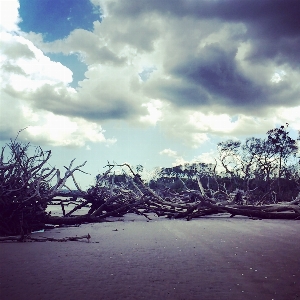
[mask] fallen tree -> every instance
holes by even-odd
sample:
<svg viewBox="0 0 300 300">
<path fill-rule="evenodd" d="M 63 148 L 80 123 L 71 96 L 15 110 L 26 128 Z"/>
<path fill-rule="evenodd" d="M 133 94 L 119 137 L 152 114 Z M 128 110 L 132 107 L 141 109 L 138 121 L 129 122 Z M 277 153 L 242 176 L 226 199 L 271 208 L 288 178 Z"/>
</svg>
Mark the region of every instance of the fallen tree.
<svg viewBox="0 0 300 300">
<path fill-rule="evenodd" d="M 81 195 L 87 194 L 80 190 L 74 176 L 74 171 L 79 171 L 86 163 L 73 167 L 74 160 L 72 160 L 63 177 L 58 169 L 46 166 L 51 155 L 51 151 L 44 152 L 40 147 L 34 147 L 32 150 L 29 143 L 25 144 L 18 142 L 16 138 L 2 148 L 0 159 L 0 234 L 3 235 L 27 234 L 34 230 L 41 228 L 50 217 L 46 210 L 48 204 L 54 198 L 62 193 L 63 189 L 67 189 L 66 182 L 69 178 L 72 178 Z M 8 147 L 9 153 L 8 158 L 5 160 L 5 154 Z"/>
<path fill-rule="evenodd" d="M 166 188 L 151 189 L 128 164 L 107 164 L 107 171 L 97 177 L 96 183 L 86 191 L 81 190 L 75 179 L 74 173 L 81 170 L 85 163 L 73 167 L 74 160 L 72 160 L 62 177 L 59 169 L 47 167 L 48 161 L 51 155 L 51 151 L 44 152 L 40 147 L 35 147 L 32 155 L 28 155 L 30 145 L 21 143 L 14 139 L 6 146 L 11 153 L 6 160 L 4 156 L 6 148 L 2 148 L 0 160 L 0 235 L 8 236 L 17 235 L 22 237 L 27 236 L 34 230 L 46 228 L 47 224 L 64 226 L 107 221 L 109 216 L 121 217 L 128 213 L 133 213 L 142 215 L 151 221 L 151 214 L 172 218 L 182 218 L 189 220 L 209 215 L 228 214 L 232 217 L 239 215 L 251 218 L 268 219 L 300 219 L 300 197 L 284 203 L 264 204 L 264 194 L 257 201 L 253 201 L 253 191 L 249 190 L 245 191 L 238 190 L 234 193 L 230 193 L 224 188 L 218 185 L 216 189 L 204 188 L 200 177 L 197 176 L 198 189 L 189 189 L 181 179 L 182 189 L 177 191 Z M 49 204 L 57 204 L 61 206 L 63 216 L 53 216 L 46 210 Z M 67 180 L 72 180 L 77 190 L 71 190 L 67 185 Z M 119 175 L 115 174 L 115 168 L 121 168 L 122 180 L 117 181 Z M 75 215 L 84 207 L 89 211 L 83 215 Z M 75 207 L 66 214 L 65 207 L 71 204 Z"/>
<path fill-rule="evenodd" d="M 106 220 L 108 216 L 121 217 L 128 213 L 134 213 L 142 215 L 149 219 L 149 215 L 154 213 L 159 216 L 164 216 L 168 218 L 184 218 L 188 220 L 204 216 L 218 214 L 228 214 L 232 217 L 239 215 L 251 218 L 270 219 L 300 219 L 300 197 L 288 203 L 261 205 L 255 205 L 241 204 L 241 191 L 238 191 L 233 197 L 223 192 L 227 196 L 227 200 L 220 201 L 215 197 L 221 192 L 208 189 L 204 189 L 200 178 L 198 178 L 198 190 L 193 190 L 186 188 L 179 193 L 167 189 L 154 191 L 145 184 L 139 175 L 133 171 L 131 167 L 127 164 L 120 165 L 106 165 L 110 169 L 103 176 L 99 177 L 95 186 L 88 190 L 85 202 L 79 204 L 69 213 L 62 217 L 48 217 L 49 223 L 58 224 L 78 224 L 84 222 L 100 222 Z M 125 182 L 117 184 L 115 181 L 115 174 L 110 173 L 114 167 L 125 167 L 129 169 L 130 173 L 125 173 Z M 71 216 L 74 211 L 88 205 L 89 209 L 89 213 L 83 216 Z M 252 197 L 249 193 L 247 197 Z"/>
</svg>

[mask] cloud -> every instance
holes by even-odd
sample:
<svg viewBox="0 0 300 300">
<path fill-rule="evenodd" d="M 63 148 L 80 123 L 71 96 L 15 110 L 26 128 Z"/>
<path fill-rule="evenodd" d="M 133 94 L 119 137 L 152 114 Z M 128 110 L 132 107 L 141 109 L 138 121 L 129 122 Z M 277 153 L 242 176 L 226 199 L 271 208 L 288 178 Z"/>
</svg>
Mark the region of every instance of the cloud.
<svg viewBox="0 0 300 300">
<path fill-rule="evenodd" d="M 238 115 L 233 118 L 227 114 L 205 114 L 201 112 L 194 112 L 189 115 L 189 120 L 188 124 L 194 127 L 194 129 L 200 132 L 209 132 L 221 136 L 225 134 L 230 135 L 247 135 L 255 132 L 258 134 L 263 134 L 273 126 L 275 119 L 265 118 L 255 118 L 248 116 L 242 115 Z"/>
<path fill-rule="evenodd" d="M 297 107 L 289 108 L 281 108 L 278 112 L 277 118 L 277 122 L 278 124 L 282 124 L 289 123 L 291 128 L 300 130 L 300 117 L 299 119 L 300 113 L 300 106 L 295 106 Z"/>
<path fill-rule="evenodd" d="M 57 114 L 75 117 L 82 117 L 88 120 L 99 122 L 105 120 L 121 119 L 130 120 L 137 120 L 145 114 L 148 106 L 141 103 L 140 87 L 141 81 L 138 74 L 141 70 L 140 64 L 135 65 L 129 64 L 118 65 L 112 64 L 105 64 L 92 63 L 85 74 L 87 79 L 80 82 L 77 91 L 69 86 L 72 81 L 72 73 L 70 70 L 59 63 L 52 61 L 46 56 L 39 49 L 26 39 L 27 35 L 23 37 L 10 36 L 11 39 L 15 39 L 17 47 L 24 47 L 21 45 L 29 45 L 35 58 L 30 60 L 26 59 L 15 61 L 14 64 L 22 68 L 24 73 L 29 76 L 18 77 L 17 80 L 13 80 L 16 76 L 13 74 L 7 78 L 6 89 L 8 93 L 16 95 L 30 101 L 32 105 L 39 109 L 43 109 Z M 143 101 L 147 103 L 151 100 L 144 97 Z M 10 58 L 7 54 L 4 60 L 9 61 Z M 151 109 L 151 119 L 153 115 L 153 109 Z"/>
<path fill-rule="evenodd" d="M 53 146 L 60 146 L 81 147 L 86 145 L 86 141 L 96 143 L 104 143 L 107 145 L 111 145 L 115 143 L 116 139 L 106 139 L 104 135 L 104 131 L 101 126 L 94 123 L 88 122 L 83 119 L 77 118 L 70 118 L 63 116 L 58 116 L 51 113 L 38 114 L 28 110 L 24 111 L 27 118 L 35 119 L 36 125 L 30 125 L 26 131 L 27 131 L 31 141 L 40 144 L 49 144 Z M 90 150 L 89 145 L 86 150 Z"/>
<path fill-rule="evenodd" d="M 218 157 L 218 155 L 217 151 L 208 151 L 210 152 L 205 152 L 195 157 L 191 162 L 191 163 L 198 162 L 202 163 L 211 164 L 215 165 L 216 163 L 216 159 L 214 159 Z"/>
<path fill-rule="evenodd" d="M 162 155 L 166 155 L 170 157 L 174 157 L 173 158 L 178 156 L 177 152 L 173 150 L 169 149 L 165 149 L 163 150 L 158 154 Z"/>
<path fill-rule="evenodd" d="M 137 1 L 130 1 L 100 1 L 100 5 L 104 8 L 104 14 L 109 16 L 96 26 L 104 30 L 113 22 L 117 28 L 119 24 L 126 24 L 124 31 L 130 32 L 130 23 L 139 24 L 138 28 L 143 28 L 142 16 L 154 28 L 157 23 L 164 31 L 158 31 L 154 38 L 150 37 L 154 45 L 152 52 L 159 51 L 161 55 L 161 61 L 157 69 L 161 70 L 158 76 L 151 78 L 144 86 L 146 93 L 149 97 L 167 100 L 178 106 L 210 107 L 214 105 L 221 109 L 229 110 L 233 108 L 241 113 L 251 109 L 252 113 L 256 111 L 257 105 L 267 110 L 270 105 L 277 105 L 287 102 L 286 95 L 292 106 L 299 98 L 294 96 L 300 91 L 296 87 L 292 78 L 286 78 L 279 85 L 269 82 L 277 68 L 288 72 L 295 67 L 294 60 L 289 61 L 291 46 L 284 49 L 279 45 L 274 45 L 271 37 L 282 40 L 292 39 L 298 46 L 299 32 L 299 23 L 298 18 L 290 18 L 300 5 L 298 1 L 289 1 L 282 6 L 282 1 L 273 2 L 268 0 L 261 1 L 259 6 L 251 1 L 184 1 Z M 268 47 L 264 44 L 257 49 L 273 49 L 274 54 L 267 56 L 261 50 L 254 54 L 258 41 L 269 41 Z M 264 72 L 264 77 L 255 76 L 247 70 L 256 67 Z M 138 52 L 143 47 L 139 44 L 133 45 L 128 38 L 119 42 L 124 45 L 134 46 Z M 287 20 L 283 26 L 279 24 L 278 20 Z M 264 69 L 259 63 L 264 60 Z M 244 50 L 244 56 L 239 54 Z M 285 59 L 275 59 L 277 56 Z M 245 52 L 245 45 L 249 46 Z"/>
<path fill-rule="evenodd" d="M 236 51 L 229 51 L 225 49 L 218 43 L 207 45 L 200 49 L 195 57 L 190 58 L 186 61 L 182 61 L 176 64 L 171 71 L 173 75 L 183 78 L 185 81 L 194 83 L 195 85 L 200 86 L 211 96 L 208 104 L 212 104 L 217 101 L 222 103 L 223 102 L 230 105 L 234 104 L 241 105 L 247 105 L 255 99 L 263 97 L 263 87 L 256 84 L 248 78 L 239 70 L 237 61 L 235 59 Z M 193 104 L 198 104 L 197 101 L 199 98 L 198 96 Z M 185 104 L 183 100 L 181 104 Z"/>
<path fill-rule="evenodd" d="M 115 72 L 116 76 L 125 69 L 133 78 L 151 68 L 152 72 L 140 87 L 145 98 L 169 102 L 179 108 L 184 107 L 227 112 L 256 114 L 283 103 L 293 106 L 298 100 L 299 87 L 295 83 L 299 78 L 299 72 L 294 72 L 293 77 L 289 76 L 294 67 L 287 61 L 272 60 L 273 56 L 268 59 L 264 58 L 265 62 L 262 66 L 259 60 L 250 59 L 257 39 L 266 38 L 271 29 L 266 29 L 263 35 L 264 28 L 275 24 L 278 17 L 292 11 L 284 5 L 283 9 L 267 0 L 262 1 L 260 10 L 252 1 L 202 1 L 154 1 L 149 2 L 132 0 L 126 1 L 115 1 L 105 0 L 92 2 L 101 6 L 104 16 L 102 22 L 94 22 L 94 32 L 81 29 L 74 30 L 67 38 L 49 43 L 39 43 L 44 51 L 61 51 L 66 54 L 77 51 L 92 70 L 100 64 L 103 71 L 98 77 L 105 73 Z M 289 21 L 284 26 L 286 30 L 280 30 L 282 37 L 298 35 L 295 29 L 298 23 Z M 288 75 L 278 83 L 271 80 L 277 72 L 284 72 Z M 127 117 L 128 113 L 115 113 L 111 116 Z M 260 13 L 262 8 L 267 11 L 268 15 Z M 290 6 L 297 6 L 296 2 L 290 1 Z M 122 110 L 129 105 L 126 99 Z M 135 106 L 136 113 L 142 111 Z M 259 26 L 263 26 L 262 30 L 258 31 Z M 123 94 L 129 91 L 125 88 Z M 279 34 L 274 32 L 275 37 Z"/>
<path fill-rule="evenodd" d="M 20 122 L 19 126 L 26 120 L 21 109 L 23 105 L 38 115 L 39 121 L 31 126 L 42 126 L 41 132 L 52 134 L 48 127 L 52 118 L 67 129 L 60 140 L 66 139 L 67 133 L 73 136 L 79 132 L 84 138 L 73 143 L 80 145 L 85 141 L 91 141 L 92 137 L 74 129 L 75 123 L 88 127 L 87 131 L 94 132 L 93 126 L 111 120 L 125 120 L 137 126 L 158 125 L 169 136 L 191 147 L 198 147 L 216 136 L 239 135 L 263 133 L 290 118 L 291 127 L 296 129 L 300 122 L 294 112 L 299 110 L 300 80 L 299 55 L 300 23 L 296 17 L 300 3 L 294 0 L 280 1 L 263 0 L 258 3 L 248 0 L 209 1 L 205 0 L 194 1 L 182 0 L 175 1 L 117 0 L 92 0 L 94 5 L 100 5 L 103 14 L 101 22 L 94 22 L 92 32 L 78 27 L 65 38 L 45 43 L 42 35 L 34 32 L 26 33 L 18 31 L 18 36 L 10 32 L 2 35 L 3 45 L 1 49 L 1 78 L 7 104 L 11 101 L 15 101 Z M 72 72 L 64 66 L 49 59 L 46 54 L 54 52 L 67 54 L 76 53 L 87 66 L 86 79 L 80 82 L 77 89 L 71 88 Z M 17 12 L 18 2 L 14 1 L 13 18 L 2 26 L 6 30 L 16 30 L 19 19 Z"/>
<path fill-rule="evenodd" d="M 9 32 L 18 31 L 19 29 L 17 24 L 19 23 L 21 19 L 20 19 L 18 11 L 20 5 L 18 0 L 1 0 L 0 3 L 1 18 L 0 19 L 0 31 L 7 31 Z"/>
<path fill-rule="evenodd" d="M 2 52 L 3 50 L 3 54 L 7 56 L 7 59 L 11 59 L 15 60 L 23 58 L 28 59 L 34 59 L 35 55 L 33 51 L 29 49 L 28 43 L 25 39 L 19 38 L 15 36 L 14 37 L 7 35 L 1 37 L 3 47 Z"/>
<path fill-rule="evenodd" d="M 125 57 L 120 57 L 110 49 L 107 46 L 105 40 L 96 34 L 87 30 L 81 29 L 75 29 L 64 39 L 46 43 L 43 43 L 41 34 L 30 33 L 25 37 L 29 38 L 37 44 L 41 48 L 46 52 L 55 53 L 60 53 L 68 54 L 76 52 L 80 53 L 81 59 L 85 61 L 88 65 L 97 63 L 106 64 L 106 63 L 120 65 L 125 63 L 126 59 Z"/>
<path fill-rule="evenodd" d="M 212 151 L 204 152 L 201 154 L 196 156 L 189 160 L 184 159 L 184 158 L 175 151 L 170 149 L 164 149 L 158 154 L 163 155 L 164 155 L 174 159 L 172 163 L 173 168 L 175 166 L 188 164 L 199 163 L 203 163 L 215 165 L 217 161 L 216 160 L 215 158 L 219 157 L 217 151 Z M 221 171 L 221 167 L 219 167 L 217 162 L 217 169 Z"/>
<path fill-rule="evenodd" d="M 34 91 L 38 88 L 46 84 L 50 84 L 51 85 L 60 83 L 66 85 L 72 81 L 72 72 L 66 67 L 57 62 L 53 62 L 29 41 L 23 37 L 4 32 L 1 32 L 1 43 L 3 46 L 1 47 L 0 56 L 2 84 L 2 88 L 20 92 L 29 91 Z"/>
<path fill-rule="evenodd" d="M 185 18 L 189 18 L 195 20 L 206 20 L 204 21 L 216 20 L 217 22 L 243 24 L 248 28 L 243 40 L 252 40 L 252 46 L 248 58 L 254 61 L 256 60 L 275 59 L 279 62 L 295 62 L 299 63 L 299 52 L 300 48 L 299 37 L 300 22 L 298 16 L 300 5 L 299 1 L 295 0 L 263 0 L 258 3 L 250 0 L 238 1 L 240 0 L 229 0 L 225 1 L 221 0 L 211 1 L 204 0 L 196 1 L 181 0 L 177 1 L 152 1 L 142 0 L 120 1 L 98 1 L 104 9 L 104 14 L 109 16 L 113 15 L 121 18 L 131 18 L 135 19 L 146 15 L 156 14 L 166 16 L 166 18 L 172 17 L 176 19 L 180 22 Z"/>
<path fill-rule="evenodd" d="M 147 108 L 148 112 L 148 114 L 144 116 L 141 116 L 140 119 L 141 122 L 150 124 L 154 125 L 160 120 L 161 120 L 162 115 L 162 111 L 161 110 L 163 105 L 161 101 L 159 100 L 152 100 L 147 103 L 143 103 L 142 106 Z"/>
<path fill-rule="evenodd" d="M 94 122 L 85 119 L 80 116 L 70 116 L 70 112 L 64 115 L 60 106 L 65 107 L 69 106 L 76 101 L 77 91 L 68 85 L 72 80 L 72 72 L 66 67 L 59 63 L 51 61 L 47 56 L 30 41 L 14 32 L 9 32 L 10 29 L 18 29 L 15 27 L 6 25 L 1 27 L 0 74 L 1 94 L 0 111 L 1 109 L 0 128 L 0 139 L 4 140 L 15 136 L 20 129 L 27 127 L 22 133 L 20 138 L 29 140 L 41 145 L 48 144 L 56 146 L 83 147 L 87 142 L 98 143 L 103 143 L 107 145 L 111 145 L 115 143 L 115 139 L 106 138 L 102 126 Z M 17 24 L 18 19 L 17 17 L 12 24 Z M 52 112 L 58 110 L 58 115 Z"/>
<path fill-rule="evenodd" d="M 0 139 L 4 140 L 15 136 L 20 129 L 27 127 L 20 137 L 21 138 L 30 141 L 39 145 L 66 146 L 71 147 L 83 147 L 87 142 L 98 143 L 102 143 L 109 146 L 115 143 L 116 139 L 110 138 L 106 138 L 105 131 L 100 125 L 80 118 L 55 115 L 53 113 L 38 109 L 32 108 L 28 103 L 6 94 L 2 94 L 1 103 L 1 112 L 6 112 L 1 114 L 0 123 Z M 13 105 L 14 109 L 12 110 L 6 108 Z"/>
<path fill-rule="evenodd" d="M 159 152 L 160 155 L 165 155 L 174 159 L 176 160 L 172 163 L 172 166 L 176 166 L 185 164 L 188 161 L 185 161 L 183 157 L 179 155 L 178 154 L 176 151 L 169 149 L 165 149 Z"/>
</svg>

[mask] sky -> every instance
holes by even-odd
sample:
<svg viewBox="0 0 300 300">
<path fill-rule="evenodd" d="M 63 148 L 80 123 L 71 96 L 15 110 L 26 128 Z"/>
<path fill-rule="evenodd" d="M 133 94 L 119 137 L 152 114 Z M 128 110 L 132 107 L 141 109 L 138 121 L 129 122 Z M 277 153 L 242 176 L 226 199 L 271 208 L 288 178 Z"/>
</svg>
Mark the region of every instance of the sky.
<svg viewBox="0 0 300 300">
<path fill-rule="evenodd" d="M 51 164 L 61 168 L 75 158 L 78 165 L 87 160 L 87 165 L 82 169 L 92 175 L 77 174 L 80 184 L 84 188 L 92 184 L 96 174 L 102 173 L 107 162 L 128 163 L 134 166 L 141 164 L 149 171 L 156 167 L 168 167 L 189 162 L 214 162 L 217 143 L 229 139 L 242 139 L 253 136 L 264 137 L 268 130 L 288 122 L 292 137 L 300 128 L 300 1 L 296 0 L 133 0 L 0 0 L 0 71 L 1 75 L 0 108 L 0 146 L 4 146 L 21 129 L 27 127 L 19 135 L 18 139 L 52 151 Z"/>
</svg>

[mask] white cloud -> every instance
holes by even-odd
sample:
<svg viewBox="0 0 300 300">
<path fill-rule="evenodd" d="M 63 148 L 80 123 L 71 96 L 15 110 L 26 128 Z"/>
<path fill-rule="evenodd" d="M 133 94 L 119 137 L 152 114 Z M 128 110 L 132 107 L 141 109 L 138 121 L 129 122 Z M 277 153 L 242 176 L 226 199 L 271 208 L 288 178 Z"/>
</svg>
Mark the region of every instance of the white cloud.
<svg viewBox="0 0 300 300">
<path fill-rule="evenodd" d="M 283 80 L 285 75 L 286 75 L 286 72 L 284 70 L 280 70 L 282 71 L 276 72 L 274 73 L 271 79 L 271 82 L 278 83 Z"/>
<path fill-rule="evenodd" d="M 209 132 L 207 131 L 214 132 L 227 133 L 233 130 L 234 124 L 231 120 L 230 116 L 226 114 L 205 114 L 201 112 L 195 112 L 190 114 L 189 119 L 189 123 L 196 128 L 205 132 Z"/>
<path fill-rule="evenodd" d="M 172 150 L 168 148 L 163 150 L 158 154 L 163 155 L 165 155 L 174 159 L 173 163 L 172 161 L 172 166 L 176 166 L 180 165 L 198 163 L 202 163 L 215 165 L 217 163 L 217 169 L 222 170 L 220 163 L 219 165 L 215 158 L 219 157 L 217 151 L 213 150 L 206 152 L 201 153 L 200 155 L 196 155 L 196 156 L 189 160 L 186 159 L 182 156 L 177 153 L 177 151 Z"/>
<path fill-rule="evenodd" d="M 55 114 L 51 110 L 59 110 L 59 106 L 72 108 L 72 104 L 76 103 L 77 95 L 77 91 L 68 85 L 72 80 L 72 71 L 60 63 L 51 61 L 47 56 L 30 41 L 22 36 L 9 32 L 16 29 L 12 24 L 16 24 L 18 18 L 13 19 L 8 25 L 7 20 L 2 21 L 1 33 L 0 66 L 1 99 L 0 106 L 1 113 L 0 124 L 0 132 L 2 140 L 15 136 L 20 129 L 27 127 L 22 133 L 22 137 L 38 144 L 48 144 L 56 146 L 83 147 L 87 142 L 100 143 L 111 145 L 117 141 L 114 139 L 106 139 L 103 128 L 98 124 L 80 117 L 75 117 Z M 19 7 L 14 4 L 12 9 Z M 1 1 L 1 5 L 6 2 L 10 1 Z"/>
<path fill-rule="evenodd" d="M 265 132 L 275 126 L 276 121 L 274 117 L 267 115 L 264 117 L 257 117 L 247 116 L 243 114 L 236 115 L 234 119 L 228 114 L 217 114 L 211 113 L 205 114 L 201 112 L 194 112 L 189 115 L 189 123 L 191 127 L 200 132 L 212 133 L 216 135 L 237 135 L 235 136 L 250 134 L 254 132 L 258 134 L 267 133 Z"/>
<path fill-rule="evenodd" d="M 148 115 L 140 117 L 140 121 L 144 123 L 148 123 L 152 125 L 155 125 L 162 117 L 162 113 L 161 109 L 163 104 L 162 103 L 160 100 L 152 100 L 147 103 L 142 104 L 142 106 L 147 108 L 148 112 Z"/>
<path fill-rule="evenodd" d="M 177 152 L 173 150 L 169 149 L 165 149 L 163 150 L 158 154 L 162 155 L 166 155 L 170 157 L 174 157 L 173 158 L 178 156 Z"/>
<path fill-rule="evenodd" d="M 17 24 L 20 22 L 20 19 L 18 11 L 20 5 L 18 0 L 1 0 L 0 3 L 0 31 L 7 31 L 11 32 L 14 31 L 18 31 L 19 29 Z"/>
<path fill-rule="evenodd" d="M 197 148 L 202 144 L 204 144 L 207 140 L 208 142 L 209 138 L 207 134 L 205 133 L 192 133 L 191 136 L 191 145 L 193 148 Z"/>
<path fill-rule="evenodd" d="M 289 127 L 294 129 L 296 130 L 300 130 L 300 106 L 295 106 L 297 107 L 289 108 L 285 108 L 283 107 L 279 109 L 278 110 L 276 116 L 277 114 L 277 124 L 282 124 L 289 123 Z"/>
<path fill-rule="evenodd" d="M 172 166 L 176 166 L 185 164 L 187 161 L 175 151 L 170 149 L 165 149 L 159 152 L 160 155 L 165 155 L 174 159 L 175 159 L 173 163 L 172 162 Z"/>
<path fill-rule="evenodd" d="M 98 142 L 110 145 L 117 141 L 114 139 L 106 139 L 104 135 L 104 131 L 101 126 L 84 120 L 79 118 L 71 118 L 63 116 L 58 116 L 49 112 L 38 115 L 37 113 L 30 112 L 34 117 L 36 125 L 29 126 L 27 130 L 31 140 L 40 143 L 46 143 L 55 146 L 62 146 L 81 147 L 85 145 L 87 141 L 96 143 Z"/>
<path fill-rule="evenodd" d="M 195 157 L 192 161 L 193 162 L 200 162 L 208 164 L 216 164 L 216 162 L 215 158 L 219 156 L 218 155 L 217 151 L 214 151 L 212 150 L 208 152 L 205 152 Z"/>
<path fill-rule="evenodd" d="M 86 143 L 101 143 L 108 146 L 113 145 L 117 140 L 113 138 L 106 138 L 105 131 L 101 126 L 95 123 L 87 121 L 81 118 L 75 118 L 63 116 L 59 116 L 47 111 L 33 109 L 25 103 L 10 97 L 1 98 L 1 112 L 5 111 L 5 114 L 1 114 L 0 123 L 0 132 L 3 138 L 10 138 L 15 136 L 20 129 L 27 127 L 27 129 L 23 131 L 20 137 L 27 140 L 35 143 L 39 145 L 65 146 L 72 147 L 82 147 L 86 145 Z M 14 110 L 10 110 L 6 109 L 7 105 L 11 105 L 12 102 L 14 105 Z M 14 123 L 10 121 L 14 119 Z"/>
<path fill-rule="evenodd" d="M 0 53 L 1 77 L 2 78 L 1 82 L 2 88 L 10 87 L 12 89 L 17 92 L 33 92 L 38 88 L 46 84 L 54 85 L 59 83 L 67 86 L 72 80 L 72 71 L 60 63 L 52 61 L 30 42 L 23 37 L 18 36 L 7 33 L 2 33 L 1 36 L 2 49 Z"/>
</svg>

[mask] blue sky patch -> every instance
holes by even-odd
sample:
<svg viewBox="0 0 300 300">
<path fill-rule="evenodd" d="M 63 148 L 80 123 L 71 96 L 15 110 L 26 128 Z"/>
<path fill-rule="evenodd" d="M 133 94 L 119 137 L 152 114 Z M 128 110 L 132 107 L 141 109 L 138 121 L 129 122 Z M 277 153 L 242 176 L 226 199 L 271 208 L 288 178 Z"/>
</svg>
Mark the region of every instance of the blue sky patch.
<svg viewBox="0 0 300 300">
<path fill-rule="evenodd" d="M 75 88 L 78 86 L 78 82 L 81 81 L 86 78 L 84 74 L 87 70 L 87 67 L 85 63 L 84 63 L 79 59 L 77 54 L 63 55 L 65 54 L 59 53 L 47 53 L 47 55 L 52 61 L 56 61 L 61 63 L 65 66 L 69 68 L 73 73 L 73 80 L 71 84 L 69 85 Z"/>
<path fill-rule="evenodd" d="M 140 73 L 139 74 L 140 77 L 142 81 L 147 81 L 150 77 L 153 71 L 157 70 L 156 67 L 149 67 L 151 68 L 146 68 Z"/>
<path fill-rule="evenodd" d="M 91 31 L 93 30 L 93 22 L 100 19 L 100 7 L 96 7 L 88 0 L 20 0 L 20 6 L 19 13 L 22 20 L 19 24 L 22 31 L 27 32 L 32 31 L 38 33 L 42 33 L 45 42 L 49 42 L 66 37 L 69 33 L 75 29 L 80 28 Z"/>
</svg>

